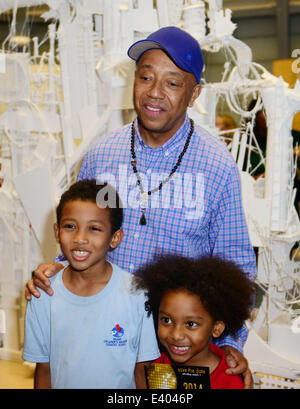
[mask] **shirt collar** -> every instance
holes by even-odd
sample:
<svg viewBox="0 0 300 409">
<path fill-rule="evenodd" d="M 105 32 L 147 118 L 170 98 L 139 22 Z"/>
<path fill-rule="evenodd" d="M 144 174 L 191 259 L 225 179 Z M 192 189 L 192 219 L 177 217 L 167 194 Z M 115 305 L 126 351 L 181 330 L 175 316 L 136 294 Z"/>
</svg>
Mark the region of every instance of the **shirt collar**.
<svg viewBox="0 0 300 409">
<path fill-rule="evenodd" d="M 186 115 L 184 123 L 182 125 L 174 135 L 165 143 L 161 146 L 157 148 L 153 148 L 146 144 L 140 134 L 138 127 L 138 121 L 137 117 L 134 123 L 136 137 L 135 143 L 137 150 L 146 149 L 153 149 L 163 151 L 166 156 L 170 154 L 177 148 L 181 146 L 185 143 L 187 134 L 190 129 L 190 122 L 188 116 Z"/>
</svg>

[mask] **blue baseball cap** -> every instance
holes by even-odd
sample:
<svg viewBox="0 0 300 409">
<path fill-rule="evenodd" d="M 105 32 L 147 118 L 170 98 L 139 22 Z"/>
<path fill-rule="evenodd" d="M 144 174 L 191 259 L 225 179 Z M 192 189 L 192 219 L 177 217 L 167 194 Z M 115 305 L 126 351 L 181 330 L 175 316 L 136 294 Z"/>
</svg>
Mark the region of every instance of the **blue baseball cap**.
<svg viewBox="0 0 300 409">
<path fill-rule="evenodd" d="M 200 83 L 201 75 L 203 67 L 203 56 L 199 45 L 195 38 L 183 30 L 173 26 L 164 27 L 151 34 L 144 40 L 137 41 L 129 48 L 127 53 L 129 57 L 138 62 L 142 55 L 147 51 L 153 49 L 160 49 L 164 50 L 176 65 L 183 70 L 193 74 L 195 76 L 197 83 Z"/>
</svg>

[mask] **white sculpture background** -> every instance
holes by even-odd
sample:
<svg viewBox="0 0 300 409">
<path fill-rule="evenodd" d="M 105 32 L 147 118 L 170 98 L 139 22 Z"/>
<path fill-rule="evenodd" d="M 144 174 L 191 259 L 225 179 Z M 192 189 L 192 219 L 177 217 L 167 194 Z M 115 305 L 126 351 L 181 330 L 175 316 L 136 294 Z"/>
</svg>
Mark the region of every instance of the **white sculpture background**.
<svg viewBox="0 0 300 409">
<path fill-rule="evenodd" d="M 209 130 L 214 136 L 223 139 L 224 135 L 214 127 L 218 101 L 223 100 L 239 121 L 230 148 L 240 170 L 244 205 L 253 246 L 258 247 L 258 283 L 264 294 L 255 318 L 249 322 L 250 332 L 245 351 L 253 371 L 290 378 L 276 383 L 276 387 L 299 387 L 300 357 L 300 308 L 299 263 L 290 258 L 290 251 L 296 241 L 300 240 L 300 223 L 293 204 L 296 191 L 293 186 L 296 164 L 293 158 L 291 128 L 294 115 L 300 108 L 300 86 L 298 81 L 293 90 L 280 78 L 274 77 L 261 66 L 253 62 L 250 48 L 233 36 L 235 26 L 231 21 L 231 11 L 222 9 L 222 0 L 156 0 L 154 9 L 153 0 L 1 0 L 0 13 L 12 9 L 13 15 L 10 32 L 0 54 L 0 104 L 3 108 L 0 117 L 1 168 L 0 207 L 0 250 L 2 265 L 0 273 L 0 331 L 1 335 L 0 358 L 20 360 L 22 350 L 25 303 L 23 290 L 32 270 L 41 262 L 55 256 L 58 250 L 52 232 L 55 205 L 62 193 L 73 180 L 84 153 L 93 140 L 126 123 L 133 117 L 132 92 L 134 64 L 127 56 L 126 52 L 131 43 L 165 25 L 176 25 L 191 33 L 199 42 L 204 51 L 215 52 L 225 49 L 231 60 L 225 63 L 221 83 L 207 83 L 204 72 L 203 90 L 195 106 L 189 113 L 197 123 Z M 50 10 L 42 16 L 48 24 L 48 51 L 40 55 L 39 38 L 32 38 L 33 57 L 27 52 L 15 53 L 10 41 L 16 33 L 17 7 L 47 4 Z M 265 109 L 268 128 L 266 157 L 260 156 L 265 166 L 265 177 L 255 180 L 251 175 L 251 167 L 242 172 L 242 167 L 251 150 L 261 153 L 253 131 L 254 115 L 263 105 Z M 245 102 L 255 97 L 258 102 L 252 112 L 247 111 Z M 260 377 L 260 387 L 274 387 L 269 377 Z"/>
</svg>

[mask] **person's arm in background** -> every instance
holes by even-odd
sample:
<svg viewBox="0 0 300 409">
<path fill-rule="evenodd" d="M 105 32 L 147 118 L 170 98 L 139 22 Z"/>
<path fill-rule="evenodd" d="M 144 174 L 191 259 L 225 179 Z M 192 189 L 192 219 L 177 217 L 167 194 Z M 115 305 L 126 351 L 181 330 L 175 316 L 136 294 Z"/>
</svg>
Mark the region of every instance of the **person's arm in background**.
<svg viewBox="0 0 300 409">
<path fill-rule="evenodd" d="M 210 227 L 209 237 L 212 254 L 233 261 L 241 267 L 250 280 L 254 281 L 256 277 L 256 260 L 254 251 L 250 242 L 248 230 L 242 204 L 240 181 L 237 166 L 232 166 L 231 171 L 227 176 L 222 193 L 214 208 L 212 209 L 213 215 Z M 226 370 L 228 373 L 237 374 L 242 374 L 245 385 L 245 388 L 251 388 L 253 383 L 252 376 L 246 359 L 243 355 L 243 348 L 248 336 L 248 331 L 244 323 L 236 338 L 229 336 L 224 337 L 219 340 L 214 340 L 215 344 L 222 348 L 226 355 L 226 360 L 231 369 Z"/>
</svg>

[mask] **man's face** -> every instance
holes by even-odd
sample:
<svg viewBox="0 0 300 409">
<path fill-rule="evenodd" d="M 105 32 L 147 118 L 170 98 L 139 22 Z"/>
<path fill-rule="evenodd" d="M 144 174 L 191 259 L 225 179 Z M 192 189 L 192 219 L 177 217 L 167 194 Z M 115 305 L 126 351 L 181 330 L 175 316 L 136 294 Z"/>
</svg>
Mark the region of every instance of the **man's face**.
<svg viewBox="0 0 300 409">
<path fill-rule="evenodd" d="M 142 136 L 147 144 L 154 147 L 161 145 L 171 138 L 180 127 L 184 121 L 186 114 L 187 107 L 192 106 L 195 100 L 200 94 L 201 86 L 197 84 L 193 74 L 185 72 L 175 65 L 165 52 L 155 49 L 147 51 L 143 54 L 138 63 L 135 75 L 134 94 L 134 104 L 139 120 L 139 128 Z"/>
</svg>

